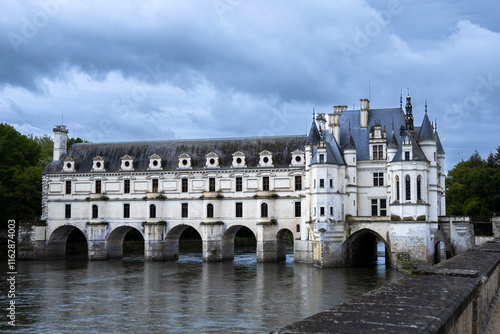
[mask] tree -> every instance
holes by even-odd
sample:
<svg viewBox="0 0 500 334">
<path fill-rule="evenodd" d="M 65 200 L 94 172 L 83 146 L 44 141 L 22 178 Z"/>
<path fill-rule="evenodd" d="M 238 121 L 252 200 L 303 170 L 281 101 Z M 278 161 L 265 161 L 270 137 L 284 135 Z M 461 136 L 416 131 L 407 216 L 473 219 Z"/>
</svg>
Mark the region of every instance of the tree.
<svg viewBox="0 0 500 334">
<path fill-rule="evenodd" d="M 476 150 L 467 161 L 459 162 L 453 169 L 449 171 L 446 181 L 446 189 L 447 215 L 491 216 L 500 213 L 500 147 L 498 145 L 496 154 L 490 153 L 486 161 L 482 159 L 479 153 Z"/>
<path fill-rule="evenodd" d="M 21 220 L 36 219 L 40 217 L 41 211 L 41 175 L 44 169 L 53 159 L 53 140 L 49 135 L 45 135 L 38 137 L 22 135 L 11 126 L 0 122 L 0 229 L 5 228 L 8 220 L 12 219 Z M 87 142 L 79 138 L 68 138 L 67 144 L 68 150 L 73 144 Z"/>
<path fill-rule="evenodd" d="M 15 183 L 20 180 L 16 177 L 22 173 L 24 169 L 31 166 L 35 166 L 38 162 L 40 156 L 41 150 L 39 145 L 27 136 L 22 135 L 11 126 L 2 122 L 0 125 L 0 203 L 3 203 L 0 207 L 0 228 L 5 227 L 9 219 L 20 219 L 14 214 L 18 205 L 14 195 L 14 191 L 19 184 Z"/>
</svg>

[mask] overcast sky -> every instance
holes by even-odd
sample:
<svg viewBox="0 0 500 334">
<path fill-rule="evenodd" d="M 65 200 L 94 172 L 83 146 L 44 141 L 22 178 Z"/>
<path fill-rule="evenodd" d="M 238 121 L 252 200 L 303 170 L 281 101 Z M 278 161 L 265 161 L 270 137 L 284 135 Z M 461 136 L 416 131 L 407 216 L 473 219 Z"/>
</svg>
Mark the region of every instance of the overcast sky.
<svg viewBox="0 0 500 334">
<path fill-rule="evenodd" d="M 311 123 L 312 111 L 330 113 L 335 105 L 347 105 L 359 109 L 359 99 L 370 98 L 370 108 L 399 107 L 400 90 L 410 89 L 416 126 L 421 124 L 426 99 L 430 120 L 437 120 L 438 130 L 446 152 L 447 171 L 462 159 L 467 159 L 476 148 L 484 158 L 500 144 L 500 19 L 500 2 L 487 0 L 424 0 L 266 1 L 244 0 L 172 1 L 88 1 L 66 0 L 16 1 L 0 0 L 0 121 L 10 124 L 23 134 L 51 134 L 53 126 L 62 122 L 69 127 L 69 135 L 96 142 L 297 134 L 304 134 Z"/>
</svg>

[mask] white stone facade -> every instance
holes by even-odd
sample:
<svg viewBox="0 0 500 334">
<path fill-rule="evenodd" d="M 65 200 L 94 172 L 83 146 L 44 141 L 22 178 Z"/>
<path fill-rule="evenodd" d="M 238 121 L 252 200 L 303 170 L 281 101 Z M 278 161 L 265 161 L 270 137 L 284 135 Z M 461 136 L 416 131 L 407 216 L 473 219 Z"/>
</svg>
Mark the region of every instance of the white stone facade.
<svg viewBox="0 0 500 334">
<path fill-rule="evenodd" d="M 430 123 L 426 112 L 421 128 L 413 126 L 411 99 L 407 97 L 406 111 L 401 108 L 371 110 L 367 99 L 361 100 L 362 110 L 347 110 L 347 106 L 337 106 L 331 115 L 318 114 L 307 136 L 129 143 L 78 144 L 65 153 L 60 143 L 67 130 L 56 127 L 60 157 L 46 167 L 43 178 L 43 218 L 47 223 L 47 245 L 53 233 L 65 226 L 75 226 L 83 231 L 99 258 L 109 257 L 114 231 L 121 231 L 124 226 L 138 229 L 144 236 L 152 259 L 170 258 L 168 242 L 176 239 L 187 225 L 195 228 L 203 238 L 205 260 L 231 259 L 230 251 L 224 249 L 226 234 L 233 235 L 242 225 L 253 231 L 258 241 L 257 253 L 262 261 L 280 258 L 283 231 L 291 231 L 295 240 L 295 261 L 315 262 L 323 266 L 349 264 L 344 259 L 350 236 L 366 228 L 383 241 L 390 250 L 392 242 L 399 253 L 402 248 L 397 236 L 400 228 L 402 238 L 407 239 L 411 230 L 425 230 L 416 257 L 422 258 L 422 245 L 429 250 L 424 257 L 433 256 L 432 233 L 439 216 L 444 214 L 444 152 L 435 127 Z"/>
</svg>

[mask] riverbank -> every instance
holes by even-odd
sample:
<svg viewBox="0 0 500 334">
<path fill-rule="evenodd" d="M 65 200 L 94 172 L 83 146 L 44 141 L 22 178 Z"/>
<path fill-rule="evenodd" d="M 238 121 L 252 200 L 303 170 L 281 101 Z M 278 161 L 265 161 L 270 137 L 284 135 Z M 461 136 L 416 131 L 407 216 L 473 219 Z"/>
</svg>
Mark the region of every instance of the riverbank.
<svg viewBox="0 0 500 334">
<path fill-rule="evenodd" d="M 490 320 L 490 316 L 495 308 L 495 296 L 499 294 L 500 278 L 500 239 L 496 239 L 468 252 L 457 256 L 427 269 L 415 270 L 412 275 L 378 289 L 326 311 L 317 314 L 276 331 L 276 333 L 312 333 L 321 332 L 350 333 L 381 332 L 434 333 L 439 332 L 446 333 L 455 331 L 479 333 L 485 331 Z M 498 326 L 497 320 L 490 326 Z"/>
</svg>

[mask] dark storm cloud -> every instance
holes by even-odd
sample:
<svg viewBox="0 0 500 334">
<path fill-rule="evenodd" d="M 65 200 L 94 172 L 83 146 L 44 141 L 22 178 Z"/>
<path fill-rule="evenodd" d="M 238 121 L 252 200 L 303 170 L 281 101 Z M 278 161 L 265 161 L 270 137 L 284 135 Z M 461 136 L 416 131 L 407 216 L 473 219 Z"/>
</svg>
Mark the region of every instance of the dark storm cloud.
<svg viewBox="0 0 500 334">
<path fill-rule="evenodd" d="M 451 165 L 459 147 L 456 134 L 482 128 L 480 124 L 500 121 L 494 107 L 499 104 L 500 72 L 497 63 L 500 53 L 499 23 L 495 16 L 499 5 L 488 1 L 469 2 L 388 0 L 364 1 L 255 1 L 233 0 L 195 1 L 97 1 L 42 0 L 26 2 L 2 2 L 0 52 L 0 86 L 5 102 L 2 106 L 2 121 L 9 121 L 24 129 L 45 129 L 48 133 L 64 112 L 69 127 L 93 141 L 232 136 L 239 135 L 268 135 L 302 133 L 313 106 L 320 112 L 330 112 L 333 104 L 359 108 L 359 99 L 369 97 L 374 108 L 399 106 L 399 91 L 411 88 L 417 125 L 423 117 L 424 99 L 428 100 L 430 117 L 439 121 L 441 138 L 450 149 Z M 482 155 L 500 144 L 477 140 Z M 477 138 L 488 134 L 476 133 Z"/>
</svg>

